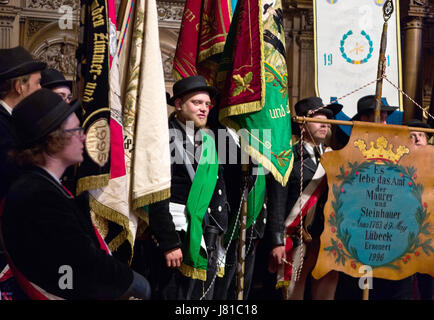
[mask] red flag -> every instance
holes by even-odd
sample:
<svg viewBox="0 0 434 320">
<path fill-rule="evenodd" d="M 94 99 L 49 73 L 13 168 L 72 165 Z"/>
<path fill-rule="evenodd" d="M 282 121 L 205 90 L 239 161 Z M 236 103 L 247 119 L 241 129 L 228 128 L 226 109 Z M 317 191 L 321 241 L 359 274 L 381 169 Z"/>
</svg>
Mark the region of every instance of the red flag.
<svg viewBox="0 0 434 320">
<path fill-rule="evenodd" d="M 228 0 L 187 0 L 185 6 L 174 60 L 173 71 L 175 78 L 180 79 L 186 77 L 200 74 L 205 77 L 209 84 L 213 84 L 217 70 L 220 56 L 223 51 L 232 16 L 232 9 Z"/>
</svg>

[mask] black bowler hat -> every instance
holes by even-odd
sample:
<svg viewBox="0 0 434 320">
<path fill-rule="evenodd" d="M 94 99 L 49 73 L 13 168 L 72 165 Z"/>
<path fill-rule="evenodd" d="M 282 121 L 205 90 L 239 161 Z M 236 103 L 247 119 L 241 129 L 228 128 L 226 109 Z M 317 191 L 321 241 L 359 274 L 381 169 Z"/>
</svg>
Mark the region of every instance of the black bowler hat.
<svg viewBox="0 0 434 320">
<path fill-rule="evenodd" d="M 407 126 L 412 127 L 430 128 L 432 127 L 428 124 L 418 119 L 412 119 L 406 122 L 404 122 L 401 124 Z M 430 138 L 432 135 L 432 133 L 425 132 L 426 135 Z M 417 131 L 416 129 L 415 131 Z"/>
<path fill-rule="evenodd" d="M 297 116 L 308 116 L 308 112 L 311 110 L 315 110 L 325 105 L 320 97 L 310 97 L 301 100 L 296 103 L 294 107 L 296 112 Z M 336 114 L 340 112 L 343 107 L 341 104 L 333 103 L 327 105 L 323 108 L 318 111 L 311 114 L 312 115 L 317 113 L 321 113 L 327 116 L 327 118 L 335 118 Z"/>
<path fill-rule="evenodd" d="M 328 119 L 335 118 L 336 114 L 340 112 L 343 107 L 343 105 L 336 103 L 328 104 L 323 108 L 318 111 L 308 115 L 309 111 L 317 109 L 324 106 L 321 98 L 317 97 L 310 97 L 301 100 L 296 103 L 294 107 L 297 116 L 312 116 L 316 114 L 324 114 Z M 297 135 L 300 134 L 299 124 L 292 121 L 291 120 L 292 132 Z"/>
<path fill-rule="evenodd" d="M 51 89 L 62 86 L 66 86 L 67 87 L 72 91 L 72 81 L 68 80 L 66 80 L 62 73 L 59 71 L 55 69 L 51 68 L 47 68 L 41 72 L 41 87 Z"/>
<path fill-rule="evenodd" d="M 76 108 L 80 105 L 79 99 L 72 105 L 68 104 L 57 94 L 50 90 L 45 88 L 41 88 L 25 98 L 13 109 L 12 116 L 12 120 L 16 129 L 18 140 L 18 146 L 22 149 L 29 148 L 37 144 L 41 139 L 45 137 L 51 132 L 57 129 L 68 116 L 74 112 Z"/>
<path fill-rule="evenodd" d="M 185 94 L 197 91 L 207 91 L 209 94 L 211 99 L 216 98 L 218 94 L 218 92 L 216 88 L 212 86 L 208 86 L 204 77 L 202 76 L 193 76 L 184 78 L 176 82 L 173 87 L 173 95 L 168 101 L 168 105 L 175 106 L 175 100 L 185 95 Z"/>
<path fill-rule="evenodd" d="M 46 63 L 41 61 L 35 60 L 32 56 L 27 50 L 20 46 L 12 48 L 6 49 L 0 49 L 0 80 L 6 80 L 21 76 L 45 69 L 46 67 Z"/>
<path fill-rule="evenodd" d="M 419 127 L 426 128 L 430 128 L 432 127 L 428 124 L 418 119 L 412 119 L 406 122 L 404 122 L 401 124 L 407 126 L 412 127 Z"/>
<path fill-rule="evenodd" d="M 350 120 L 355 121 L 359 121 L 361 115 L 372 111 L 375 111 L 376 105 L 376 99 L 375 95 L 368 95 L 359 99 L 357 103 L 357 114 Z M 389 115 L 394 111 L 398 109 L 398 107 L 386 106 L 382 100 L 381 102 L 381 111 L 387 111 L 388 115 Z"/>
</svg>

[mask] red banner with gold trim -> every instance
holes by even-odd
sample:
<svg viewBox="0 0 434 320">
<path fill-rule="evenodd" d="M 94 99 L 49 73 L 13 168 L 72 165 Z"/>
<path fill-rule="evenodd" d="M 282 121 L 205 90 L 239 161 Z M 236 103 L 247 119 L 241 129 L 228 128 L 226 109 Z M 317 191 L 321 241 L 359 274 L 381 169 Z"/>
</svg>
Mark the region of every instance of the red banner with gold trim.
<svg viewBox="0 0 434 320">
<path fill-rule="evenodd" d="M 200 74 L 206 78 L 209 84 L 213 84 L 218 66 L 220 56 L 223 51 L 232 16 L 232 10 L 230 4 L 230 0 L 187 0 L 185 6 L 174 60 L 173 71 L 175 78 L 180 79 L 186 77 Z"/>
</svg>

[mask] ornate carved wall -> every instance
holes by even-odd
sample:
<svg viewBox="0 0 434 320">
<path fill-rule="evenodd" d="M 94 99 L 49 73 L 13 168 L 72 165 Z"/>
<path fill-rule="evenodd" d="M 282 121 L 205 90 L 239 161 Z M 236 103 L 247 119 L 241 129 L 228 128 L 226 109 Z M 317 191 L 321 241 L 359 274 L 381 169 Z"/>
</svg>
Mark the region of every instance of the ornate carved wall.
<svg viewBox="0 0 434 320">
<path fill-rule="evenodd" d="M 75 52 L 77 44 L 78 0 L 12 0 L 0 2 L 0 46 L 4 48 L 22 45 L 37 58 L 46 62 L 49 66 L 57 69 L 64 73 L 65 77 L 72 79 L 75 72 Z M 70 23 L 66 24 L 65 15 L 69 13 Z M 72 10 L 66 12 L 64 7 L 61 6 L 66 6 Z"/>
</svg>

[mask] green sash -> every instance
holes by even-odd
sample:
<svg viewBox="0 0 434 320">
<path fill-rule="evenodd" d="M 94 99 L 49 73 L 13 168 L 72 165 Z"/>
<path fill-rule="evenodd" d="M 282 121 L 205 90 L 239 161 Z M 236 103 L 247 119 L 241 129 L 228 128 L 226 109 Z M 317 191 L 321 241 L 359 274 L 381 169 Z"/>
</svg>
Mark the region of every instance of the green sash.
<svg viewBox="0 0 434 320">
<path fill-rule="evenodd" d="M 246 230 L 250 227 L 257 218 L 262 209 L 264 203 L 265 197 L 265 177 L 263 171 L 263 167 L 260 165 L 258 165 L 258 174 L 255 183 L 253 187 L 250 191 L 248 196 L 247 205 L 247 213 Z M 223 244 L 226 249 L 232 235 L 232 240 L 237 239 L 239 232 L 239 228 L 234 224 L 238 221 L 236 215 L 232 215 L 232 220 L 228 229 L 224 237 Z"/>
<path fill-rule="evenodd" d="M 183 262 L 179 270 L 186 276 L 195 279 L 206 280 L 206 273 L 208 260 L 206 251 L 201 248 L 201 243 L 203 232 L 203 220 L 209 206 L 216 185 L 218 172 L 218 159 L 214 139 L 201 130 L 202 136 L 202 153 L 192 184 L 186 204 L 187 220 L 188 223 L 186 235 L 182 250 L 183 254 Z"/>
</svg>

